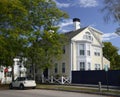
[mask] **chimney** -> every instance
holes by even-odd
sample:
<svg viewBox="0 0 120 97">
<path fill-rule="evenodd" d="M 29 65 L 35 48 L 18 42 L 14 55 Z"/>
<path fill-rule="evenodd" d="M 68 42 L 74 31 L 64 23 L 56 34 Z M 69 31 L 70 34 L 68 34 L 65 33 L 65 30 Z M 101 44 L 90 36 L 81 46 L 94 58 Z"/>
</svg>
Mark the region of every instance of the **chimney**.
<svg viewBox="0 0 120 97">
<path fill-rule="evenodd" d="M 78 18 L 73 18 L 73 22 L 75 30 L 81 29 L 80 28 L 80 19 Z"/>
</svg>

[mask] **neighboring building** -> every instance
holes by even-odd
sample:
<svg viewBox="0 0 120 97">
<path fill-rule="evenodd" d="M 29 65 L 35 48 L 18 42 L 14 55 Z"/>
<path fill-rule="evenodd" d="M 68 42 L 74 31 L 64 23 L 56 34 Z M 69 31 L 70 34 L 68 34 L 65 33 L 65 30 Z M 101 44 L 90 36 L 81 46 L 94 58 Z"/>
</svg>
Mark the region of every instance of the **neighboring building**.
<svg viewBox="0 0 120 97">
<path fill-rule="evenodd" d="M 102 51 L 103 46 L 102 39 L 102 32 L 92 27 L 88 26 L 89 27 L 80 28 L 80 20 L 78 18 L 74 18 L 73 21 L 75 26 L 75 30 L 64 34 L 66 35 L 64 36 L 68 37 L 69 43 L 63 47 L 63 52 L 62 59 L 60 60 L 54 60 L 54 64 L 53 68 L 48 70 L 48 76 L 52 76 L 50 75 L 57 76 L 65 76 L 71 78 L 72 76 L 71 72 L 73 71 L 94 70 L 103 70 L 105 66 L 103 65 L 108 65 L 109 69 L 110 67 L 110 63 L 105 57 L 104 59 L 103 53 L 103 49 Z"/>
<path fill-rule="evenodd" d="M 7 84 L 11 82 L 12 80 L 12 67 L 8 66 L 9 67 L 1 66 L 0 67 L 0 83 L 3 84 Z M 26 76 L 26 71 L 27 71 L 22 62 L 21 64 L 19 58 L 14 58 L 14 79 L 16 79 L 18 77 L 22 76 L 22 77 Z"/>
</svg>

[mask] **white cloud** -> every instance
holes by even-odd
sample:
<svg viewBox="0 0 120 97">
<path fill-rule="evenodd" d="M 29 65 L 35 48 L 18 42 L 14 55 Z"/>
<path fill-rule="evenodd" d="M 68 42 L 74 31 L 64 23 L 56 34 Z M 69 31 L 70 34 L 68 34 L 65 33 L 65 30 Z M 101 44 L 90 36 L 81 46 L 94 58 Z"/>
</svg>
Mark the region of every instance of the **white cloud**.
<svg viewBox="0 0 120 97">
<path fill-rule="evenodd" d="M 86 7 L 84 8 L 89 7 L 94 7 L 98 6 L 98 4 L 97 0 L 79 0 L 79 3 L 80 7 Z"/>
<path fill-rule="evenodd" d="M 60 8 L 65 7 L 69 7 L 70 5 L 70 3 L 60 3 L 56 0 L 53 1 L 55 1 L 57 6 Z"/>
<path fill-rule="evenodd" d="M 77 7 L 85 7 L 83 8 L 90 7 L 96 7 L 98 5 L 98 1 L 96 0 L 72 0 L 74 1 L 69 0 L 65 1 L 68 3 L 61 3 L 57 1 L 59 0 L 54 0 L 59 8 L 63 8 L 64 7 L 65 8 L 74 6 Z"/>
<path fill-rule="evenodd" d="M 62 32 L 67 32 L 71 30 L 72 30 L 70 26 L 74 25 L 73 24 L 73 23 L 72 19 L 66 19 L 62 21 L 58 26 L 60 27 L 59 31 Z"/>
<path fill-rule="evenodd" d="M 65 19 L 67 20 L 63 20 L 59 25 L 61 27 L 69 26 L 69 25 L 73 24 L 73 23 L 72 19 Z"/>
<path fill-rule="evenodd" d="M 103 41 L 109 41 L 110 40 L 118 37 L 119 36 L 114 33 L 105 33 L 103 36 Z"/>
</svg>

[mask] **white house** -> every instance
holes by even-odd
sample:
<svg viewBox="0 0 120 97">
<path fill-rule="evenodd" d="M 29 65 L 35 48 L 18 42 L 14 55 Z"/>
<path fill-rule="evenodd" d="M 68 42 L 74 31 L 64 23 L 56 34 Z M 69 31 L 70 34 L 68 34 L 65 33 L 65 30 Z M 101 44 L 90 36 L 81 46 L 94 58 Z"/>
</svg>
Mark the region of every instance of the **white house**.
<svg viewBox="0 0 120 97">
<path fill-rule="evenodd" d="M 60 60 L 54 60 L 54 64 L 53 68 L 48 70 L 48 76 L 52 76 L 50 75 L 57 76 L 65 76 L 70 78 L 70 80 L 72 76 L 71 72 L 73 71 L 90 70 L 103 70 L 105 66 L 103 65 L 107 65 L 110 69 L 110 62 L 103 56 L 103 52 L 102 47 L 103 49 L 102 36 L 103 32 L 100 31 L 94 28 L 89 26 L 87 27 L 81 28 L 80 25 L 80 19 L 74 17 L 73 22 L 75 28 L 74 31 L 71 31 L 67 33 L 65 33 L 65 36 L 68 37 L 69 42 L 68 43 L 68 44 L 63 47 L 63 52 L 62 59 Z"/>
</svg>

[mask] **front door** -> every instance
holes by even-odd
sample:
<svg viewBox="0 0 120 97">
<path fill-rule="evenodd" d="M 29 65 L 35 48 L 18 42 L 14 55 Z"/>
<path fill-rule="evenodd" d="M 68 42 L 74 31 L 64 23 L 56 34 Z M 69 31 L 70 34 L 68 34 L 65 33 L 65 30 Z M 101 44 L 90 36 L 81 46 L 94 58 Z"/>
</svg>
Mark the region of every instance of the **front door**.
<svg viewBox="0 0 120 97">
<path fill-rule="evenodd" d="M 48 68 L 44 70 L 44 74 L 43 72 L 45 78 L 48 78 Z"/>
</svg>

